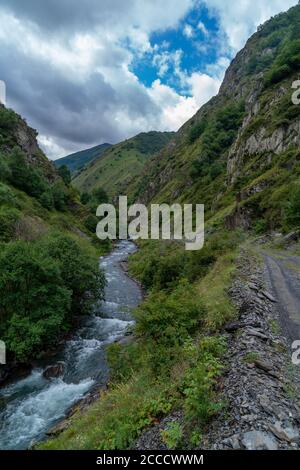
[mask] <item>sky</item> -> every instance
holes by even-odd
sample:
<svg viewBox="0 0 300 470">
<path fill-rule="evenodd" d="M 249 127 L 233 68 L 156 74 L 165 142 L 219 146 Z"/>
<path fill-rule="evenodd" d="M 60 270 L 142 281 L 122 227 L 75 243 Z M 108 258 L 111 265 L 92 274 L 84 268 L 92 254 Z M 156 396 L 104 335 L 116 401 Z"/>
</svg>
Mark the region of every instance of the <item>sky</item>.
<svg viewBox="0 0 300 470">
<path fill-rule="evenodd" d="M 64 0 L 0 0 L 0 80 L 5 80 L 7 92 L 7 105 L 22 115 L 39 133 L 39 143 L 49 158 L 55 159 L 76 151 L 106 142 L 115 143 L 143 132 L 152 130 L 175 131 L 198 111 L 200 107 L 217 93 L 226 69 L 235 55 L 244 45 L 249 36 L 256 31 L 257 27 L 272 16 L 297 4 L 296 0 Z"/>
</svg>

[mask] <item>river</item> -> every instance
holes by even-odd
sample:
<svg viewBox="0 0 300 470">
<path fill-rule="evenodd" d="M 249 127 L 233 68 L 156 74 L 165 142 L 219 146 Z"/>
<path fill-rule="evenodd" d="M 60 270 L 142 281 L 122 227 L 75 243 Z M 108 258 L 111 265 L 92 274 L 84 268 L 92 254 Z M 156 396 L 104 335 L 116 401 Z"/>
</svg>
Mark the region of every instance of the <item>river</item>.
<svg viewBox="0 0 300 470">
<path fill-rule="evenodd" d="M 75 403 L 95 387 L 103 385 L 107 382 L 109 372 L 106 359 L 105 346 L 121 338 L 133 322 L 131 314 L 132 309 L 138 305 L 143 297 L 138 284 L 131 280 L 121 268 L 120 262 L 126 260 L 129 254 L 135 251 L 135 245 L 128 241 L 121 241 L 110 254 L 100 259 L 100 265 L 105 272 L 107 281 L 105 301 L 97 308 L 94 315 L 82 318 L 79 328 L 65 344 L 62 350 L 49 361 L 38 364 L 26 378 L 20 379 L 0 389 L 0 449 L 26 449 L 33 443 L 44 438 L 47 431 L 62 419 L 70 408 Z M 65 364 L 65 370 L 62 377 L 48 380 L 43 377 L 43 372 L 47 366 L 57 363 L 62 360 Z"/>
</svg>

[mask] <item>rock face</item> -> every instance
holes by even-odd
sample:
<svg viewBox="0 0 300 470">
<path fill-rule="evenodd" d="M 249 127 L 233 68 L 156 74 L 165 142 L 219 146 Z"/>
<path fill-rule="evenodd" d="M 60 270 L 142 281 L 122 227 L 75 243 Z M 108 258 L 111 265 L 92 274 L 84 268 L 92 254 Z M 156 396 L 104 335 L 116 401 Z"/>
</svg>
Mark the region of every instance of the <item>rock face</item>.
<svg viewBox="0 0 300 470">
<path fill-rule="evenodd" d="M 63 375 L 65 370 L 65 363 L 63 362 L 58 362 L 57 364 L 50 366 L 47 367 L 43 373 L 43 377 L 47 379 L 53 378 L 57 378 Z"/>
<path fill-rule="evenodd" d="M 238 176 L 240 176 L 244 167 L 245 162 L 252 156 L 262 154 L 269 154 L 271 158 L 273 154 L 277 155 L 282 153 L 292 146 L 296 147 L 300 147 L 300 121 L 296 121 L 287 127 L 280 127 L 274 131 L 270 136 L 264 127 L 262 127 L 255 133 L 254 133 L 245 141 L 238 140 L 233 146 L 230 151 L 227 164 L 228 183 L 230 184 L 234 183 Z"/>
</svg>

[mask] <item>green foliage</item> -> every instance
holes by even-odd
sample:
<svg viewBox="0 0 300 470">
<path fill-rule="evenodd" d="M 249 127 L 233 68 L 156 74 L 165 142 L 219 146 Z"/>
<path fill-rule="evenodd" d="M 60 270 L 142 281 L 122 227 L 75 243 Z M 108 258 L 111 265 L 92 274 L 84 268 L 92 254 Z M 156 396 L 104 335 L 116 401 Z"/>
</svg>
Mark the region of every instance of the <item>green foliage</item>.
<svg viewBox="0 0 300 470">
<path fill-rule="evenodd" d="M 175 421 L 168 424 L 167 428 L 161 431 L 162 440 L 166 445 L 168 449 L 173 449 L 171 450 L 180 449 L 181 446 L 183 441 L 183 431 L 181 427 L 180 423 L 179 423 Z"/>
<path fill-rule="evenodd" d="M 300 39 L 287 38 L 282 44 L 279 54 L 271 68 L 268 72 L 265 77 L 265 86 L 267 87 L 271 85 L 279 82 L 289 76 L 295 71 L 299 70 L 300 66 Z"/>
<path fill-rule="evenodd" d="M 1 106 L 0 109 L 0 133 L 2 134 L 3 131 L 7 131 L 13 129 L 16 124 L 17 124 L 19 119 L 16 113 L 10 109 L 5 108 Z"/>
<path fill-rule="evenodd" d="M 66 185 L 69 186 L 71 182 L 71 173 L 69 169 L 66 165 L 63 165 L 58 168 L 58 172 L 61 177 Z"/>
<path fill-rule="evenodd" d="M 12 207 L 4 206 L 0 206 L 0 241 L 9 241 L 13 238 L 15 231 L 16 224 L 20 217 L 20 212 L 16 209 Z M 1 197 L 1 186 L 0 188 L 0 199 Z M 7 197 L 9 198 L 9 193 Z"/>
<path fill-rule="evenodd" d="M 0 259 L 0 290 L 2 294 L 0 299 L 1 335 L 6 342 L 8 351 L 12 353 L 17 360 L 24 361 L 38 351 L 54 343 L 58 335 L 63 329 L 63 323 L 66 311 L 69 313 L 71 293 L 63 284 L 58 267 L 50 257 L 43 254 L 32 245 L 25 242 L 12 242 L 1 248 Z"/>
<path fill-rule="evenodd" d="M 105 190 L 102 188 L 98 188 L 92 191 L 92 199 L 95 204 L 99 205 L 105 203 L 107 203 L 109 199 L 107 194 Z"/>
<path fill-rule="evenodd" d="M 52 210 L 54 207 L 54 202 L 53 191 L 50 189 L 43 192 L 39 199 L 40 202 L 43 207 L 49 210 Z"/>
<path fill-rule="evenodd" d="M 13 192 L 10 187 L 5 184 L 1 183 L 0 184 L 0 206 L 6 204 L 10 206 L 15 206 L 16 204 L 16 198 Z"/>
<path fill-rule="evenodd" d="M 195 141 L 199 139 L 205 130 L 207 123 L 205 120 L 203 120 L 198 123 L 194 124 L 190 130 L 188 136 L 188 142 L 189 144 L 193 144 Z"/>
<path fill-rule="evenodd" d="M 193 296 L 193 288 L 187 282 L 182 281 L 175 290 L 170 293 L 159 292 L 151 294 L 141 306 L 136 310 L 135 315 L 137 322 L 136 329 L 136 333 L 144 338 L 147 343 L 151 345 L 151 351 L 149 352 L 151 357 L 150 364 L 153 370 L 157 373 L 163 368 L 169 368 L 172 361 L 176 356 L 175 352 L 179 345 L 183 343 L 189 334 L 192 334 L 201 323 L 205 314 L 205 309 L 200 299 Z"/>
<path fill-rule="evenodd" d="M 54 259 L 58 265 L 63 283 L 72 293 L 72 313 L 91 313 L 93 307 L 96 302 L 103 299 L 105 283 L 105 278 L 103 274 L 99 269 L 97 260 L 95 260 L 80 248 L 78 244 L 72 238 L 59 234 L 55 234 L 46 238 L 39 243 L 40 249 L 47 255 Z"/>
<path fill-rule="evenodd" d="M 207 337 L 201 339 L 198 345 L 190 341 L 186 341 L 184 353 L 188 361 L 190 366 L 187 370 L 183 382 L 183 392 L 185 396 L 185 400 L 184 404 L 185 414 L 188 420 L 201 425 L 206 424 L 211 417 L 221 409 L 222 405 L 218 402 L 215 390 L 216 380 L 221 374 L 223 367 L 220 360 L 225 352 L 225 345 L 224 340 L 220 337 Z"/>
<path fill-rule="evenodd" d="M 290 190 L 288 199 L 285 205 L 284 215 L 285 223 L 289 229 L 290 228 L 300 227 L 300 186 L 293 186 Z"/>
<path fill-rule="evenodd" d="M 54 205 L 56 209 L 60 211 L 64 211 L 66 207 L 67 195 L 64 186 L 61 182 L 55 182 L 51 189 Z"/>
<path fill-rule="evenodd" d="M 251 57 L 247 65 L 246 72 L 246 73 L 250 74 L 259 73 L 266 70 L 273 62 L 274 58 L 273 54 L 268 54 L 264 55 L 255 55 Z"/>
<path fill-rule="evenodd" d="M 45 179 L 41 175 L 39 171 L 33 168 L 29 168 L 25 160 L 25 155 L 19 148 L 15 147 L 12 152 L 9 158 L 9 166 L 11 173 L 11 184 L 18 188 L 24 191 L 30 195 L 37 198 L 42 195 L 45 190 L 47 185 Z"/>
<path fill-rule="evenodd" d="M 18 361 L 25 361 L 35 356 L 42 351 L 56 344 L 62 334 L 70 329 L 74 315 L 91 312 L 93 303 L 103 298 L 104 288 L 105 283 L 103 274 L 99 272 L 97 261 L 93 261 L 72 238 L 60 235 L 42 238 L 39 242 L 31 243 L 20 241 L 0 245 L 0 316 L 1 320 L 0 333 L 6 342 L 10 354 Z"/>
<path fill-rule="evenodd" d="M 89 200 L 90 202 L 91 196 L 89 193 L 85 192 L 83 192 L 80 197 L 81 203 L 84 205 L 88 204 Z"/>
<path fill-rule="evenodd" d="M 11 173 L 9 167 L 5 158 L 0 153 L 0 180 L 5 182 L 9 181 L 11 177 Z"/>
<path fill-rule="evenodd" d="M 96 233 L 96 229 L 98 222 L 98 220 L 96 216 L 92 214 L 89 214 L 84 221 L 84 224 L 87 229 L 88 230 L 92 233 Z"/>
<path fill-rule="evenodd" d="M 214 167 L 212 167 L 212 163 L 221 158 L 233 142 L 237 134 L 237 132 L 242 122 L 245 112 L 243 103 L 232 103 L 219 110 L 216 114 L 215 118 L 209 122 L 201 136 L 200 153 L 200 158 L 194 161 L 191 173 L 192 178 L 195 179 L 210 174 L 210 178 L 213 179 L 224 170 L 220 162 Z"/>
</svg>

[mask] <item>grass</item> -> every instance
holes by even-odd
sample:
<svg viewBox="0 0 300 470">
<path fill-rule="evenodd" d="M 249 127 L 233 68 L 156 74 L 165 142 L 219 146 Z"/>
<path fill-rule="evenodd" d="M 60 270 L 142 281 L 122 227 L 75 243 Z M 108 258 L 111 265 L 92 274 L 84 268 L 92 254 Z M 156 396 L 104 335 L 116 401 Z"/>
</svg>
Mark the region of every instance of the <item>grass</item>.
<svg viewBox="0 0 300 470">
<path fill-rule="evenodd" d="M 207 310 L 207 314 L 205 320 L 205 324 L 208 329 L 214 331 L 221 328 L 225 323 L 235 318 L 236 316 L 236 310 L 229 297 L 227 291 L 232 281 L 232 278 L 236 270 L 236 266 L 235 263 L 237 255 L 237 251 L 233 251 L 221 257 L 220 257 L 213 267 L 204 279 L 201 280 L 196 287 L 197 292 L 201 298 Z"/>
<path fill-rule="evenodd" d="M 127 382 L 115 386 L 107 392 L 103 392 L 102 397 L 85 412 L 76 414 L 72 419 L 70 428 L 58 437 L 40 445 L 39 449 L 49 450 L 54 449 L 62 450 L 67 449 L 73 450 L 92 449 L 102 450 L 125 449 L 131 446 L 141 430 L 146 426 L 153 424 L 158 418 L 169 411 L 175 403 L 168 386 L 152 383 L 146 376 L 140 374 Z"/>
<path fill-rule="evenodd" d="M 260 355 L 256 352 L 249 352 L 248 354 L 247 352 L 243 358 L 243 362 L 251 364 L 258 360 L 259 360 Z"/>
</svg>

